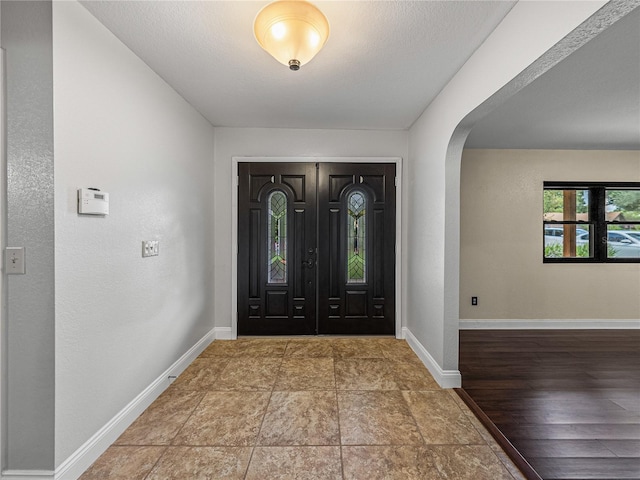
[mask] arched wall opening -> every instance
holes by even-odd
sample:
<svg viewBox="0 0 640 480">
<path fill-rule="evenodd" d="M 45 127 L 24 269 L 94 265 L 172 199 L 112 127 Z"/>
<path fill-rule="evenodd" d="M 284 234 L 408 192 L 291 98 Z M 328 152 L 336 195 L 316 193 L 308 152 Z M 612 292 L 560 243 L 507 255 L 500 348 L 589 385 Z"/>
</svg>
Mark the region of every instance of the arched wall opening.
<svg viewBox="0 0 640 480">
<path fill-rule="evenodd" d="M 407 317 L 406 338 L 443 387 L 459 387 L 461 382 L 458 366 L 460 267 L 460 171 L 463 147 L 470 130 L 476 122 L 541 75 L 637 7 L 639 3 L 604 2 L 519 2 L 482 46 L 475 53 L 411 128 L 407 174 L 408 192 L 408 250 L 413 257 L 407 268 Z M 423 211 L 416 205 L 428 205 L 431 210 Z"/>
<path fill-rule="evenodd" d="M 454 214 L 445 214 L 445 263 L 445 287 L 445 291 L 454 292 L 457 302 L 452 299 L 445 303 L 445 342 L 447 337 L 447 325 L 457 324 L 459 317 L 460 291 L 460 197 L 462 152 L 468 136 L 475 124 L 492 111 L 515 95 L 539 77 L 635 9 L 640 3 L 627 3 L 609 2 L 577 27 L 513 79 L 466 116 L 457 126 L 450 140 L 447 150 L 446 164 L 447 192 L 445 206 L 450 211 L 457 201 Z M 450 331 L 450 348 L 458 348 L 459 326 L 456 326 L 455 331 Z M 453 245 L 457 243 L 455 253 Z"/>
</svg>

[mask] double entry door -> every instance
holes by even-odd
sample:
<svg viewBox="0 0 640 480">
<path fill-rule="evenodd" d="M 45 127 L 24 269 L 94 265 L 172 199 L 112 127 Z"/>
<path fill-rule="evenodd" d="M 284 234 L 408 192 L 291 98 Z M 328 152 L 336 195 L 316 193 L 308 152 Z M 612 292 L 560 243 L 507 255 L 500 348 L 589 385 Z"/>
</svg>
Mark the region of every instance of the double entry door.
<svg viewBox="0 0 640 480">
<path fill-rule="evenodd" d="M 238 194 L 238 335 L 382 334 L 393 334 L 395 330 L 395 164 L 319 163 L 240 163 Z"/>
</svg>

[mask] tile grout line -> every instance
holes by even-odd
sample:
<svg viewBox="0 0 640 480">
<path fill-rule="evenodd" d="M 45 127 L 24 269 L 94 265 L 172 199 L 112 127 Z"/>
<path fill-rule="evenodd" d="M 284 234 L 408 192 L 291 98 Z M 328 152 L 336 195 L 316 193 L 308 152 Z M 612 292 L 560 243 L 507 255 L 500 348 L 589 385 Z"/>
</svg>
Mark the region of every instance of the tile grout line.
<svg viewBox="0 0 640 480">
<path fill-rule="evenodd" d="M 202 397 L 198 403 L 193 409 L 185 421 L 181 426 L 176 433 L 171 439 L 168 446 L 172 446 L 174 440 L 177 438 L 191 418 L 195 413 L 198 408 L 202 403 L 206 397 L 210 392 L 216 390 L 193 390 L 199 392 L 199 393 L 203 392 Z M 222 369 L 221 372 L 216 375 L 218 376 L 222 373 Z M 190 445 L 184 445 L 187 446 L 192 446 Z M 225 367 L 226 369 L 226 364 Z M 177 446 L 179 445 L 174 445 Z"/>
<path fill-rule="evenodd" d="M 277 357 L 281 360 L 277 371 L 274 377 L 273 383 L 271 387 L 269 398 L 265 407 L 264 413 L 262 417 L 261 423 L 255 438 L 249 458 L 243 479 L 246 480 L 254 453 L 259 441 L 261 432 L 264 425 L 264 421 L 266 417 L 275 389 L 280 373 L 286 352 L 286 350 L 289 344 L 289 340 L 288 339 L 285 345 L 285 349 L 281 357 Z M 256 357 L 259 358 L 266 358 L 264 357 Z"/>
<path fill-rule="evenodd" d="M 176 432 L 172 438 L 168 440 L 168 444 L 163 447 L 165 447 L 162 453 L 144 478 L 146 480 L 151 474 L 155 469 L 169 449 L 172 445 L 173 440 L 177 437 L 198 407 L 202 402 L 206 396 L 206 393 L 202 395 L 202 396 L 199 402 L 195 405 L 193 409 L 185 421 L 181 426 Z M 169 388 L 172 386 L 170 384 Z"/>
<path fill-rule="evenodd" d="M 425 448 L 425 453 L 429 456 L 434 470 L 440 479 L 444 478 L 434 459 L 431 444 L 427 444 L 424 435 L 406 398 L 404 392 L 420 392 L 420 390 L 414 390 L 409 388 L 405 390 L 400 389 L 400 393 L 402 398 L 406 405 L 410 415 L 415 424 L 422 441 L 421 447 Z M 395 376 L 395 368 L 394 371 L 394 378 Z"/>
<path fill-rule="evenodd" d="M 147 473 L 144 478 L 143 480 L 146 480 L 156 467 L 159 463 L 162 458 L 163 458 L 167 451 L 169 446 L 167 445 L 168 446 L 164 446 L 164 450 L 163 451 L 151 468 Z"/>
<path fill-rule="evenodd" d="M 443 477 L 433 458 L 433 454 L 430 447 L 430 444 L 427 444 L 422 431 L 409 404 L 406 399 L 405 392 L 418 392 L 421 390 L 414 390 L 410 388 L 404 390 L 400 387 L 400 393 L 404 402 L 405 403 L 418 432 L 422 440 L 422 444 L 423 445 L 419 446 L 424 448 L 426 453 L 429 457 L 432 463 L 433 468 L 440 479 L 444 478 Z M 398 379 L 398 376 L 395 369 L 393 369 L 394 374 L 394 378 Z M 400 361 L 399 359 L 396 360 Z"/>
<path fill-rule="evenodd" d="M 238 344 L 234 345 L 234 353 L 235 353 L 234 357 L 228 357 L 227 364 L 217 375 L 217 378 L 219 378 L 226 367 L 231 361 L 232 358 L 237 358 L 238 356 L 237 345 Z M 251 447 L 251 452 L 247 461 L 247 465 L 244 472 L 243 479 L 247 477 L 246 476 L 248 472 L 249 465 L 252 457 L 255 446 L 249 446 L 247 447 Z M 242 446 L 233 446 L 233 448 L 242 448 Z M 224 448 L 227 446 L 223 447 Z"/>
<path fill-rule="evenodd" d="M 412 419 L 415 424 L 421 439 L 422 439 L 422 443 L 421 447 L 425 448 L 425 453 L 429 454 L 429 459 L 433 462 L 433 466 L 439 478 L 443 478 L 439 468 L 435 463 L 433 458 L 433 454 L 430 448 L 431 444 L 427 444 L 427 442 L 418 423 L 411 407 L 408 402 L 404 392 L 418 392 L 421 390 L 414 390 L 410 388 L 407 381 L 407 389 L 403 390 L 401 387 L 399 390 L 403 400 Z M 396 360 L 396 364 L 393 370 L 393 376 L 395 380 L 400 377 L 396 374 L 397 370 L 397 363 L 402 360 L 394 358 Z"/>
<path fill-rule="evenodd" d="M 345 480 L 345 472 L 343 450 L 343 444 L 341 430 L 340 412 L 340 408 L 338 398 L 338 385 L 336 369 L 336 363 L 335 352 L 333 349 L 333 345 L 331 345 L 332 351 L 332 358 L 334 378 L 334 388 L 336 403 L 337 420 L 338 428 L 339 449 L 340 453 L 341 479 Z"/>
<path fill-rule="evenodd" d="M 512 473 L 509 467 L 503 460 L 494 450 L 489 442 L 480 430 L 478 426 L 471 419 L 475 419 L 479 421 L 473 412 L 464 403 L 465 408 L 456 401 L 454 401 L 465 417 L 469 421 L 471 425 L 478 433 L 486 446 L 488 446 L 491 452 L 504 467 L 513 480 L 517 480 L 515 476 Z M 460 401 L 464 401 L 452 389 L 451 394 L 452 398 L 455 394 Z M 490 432 L 488 432 L 480 421 L 480 426 L 483 428 L 487 435 L 491 436 Z M 512 465 L 522 474 L 521 470 L 512 461 Z M 498 443 L 498 446 L 502 452 L 506 453 L 502 447 Z"/>
</svg>

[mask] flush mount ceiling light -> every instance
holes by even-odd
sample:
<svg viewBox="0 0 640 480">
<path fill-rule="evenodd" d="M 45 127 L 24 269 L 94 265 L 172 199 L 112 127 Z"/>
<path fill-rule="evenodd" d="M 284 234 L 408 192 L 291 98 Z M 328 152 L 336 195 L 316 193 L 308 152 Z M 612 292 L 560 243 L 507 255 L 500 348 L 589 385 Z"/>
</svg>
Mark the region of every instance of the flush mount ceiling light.
<svg viewBox="0 0 640 480">
<path fill-rule="evenodd" d="M 281 63 L 288 66 L 293 71 L 299 70 L 300 66 L 309 62 L 323 47 L 329 35 L 329 24 L 323 13 L 316 7 L 310 3 L 302 0 L 296 1 L 276 1 L 265 6 L 258 14 L 254 22 L 254 34 L 259 45 Z"/>
</svg>

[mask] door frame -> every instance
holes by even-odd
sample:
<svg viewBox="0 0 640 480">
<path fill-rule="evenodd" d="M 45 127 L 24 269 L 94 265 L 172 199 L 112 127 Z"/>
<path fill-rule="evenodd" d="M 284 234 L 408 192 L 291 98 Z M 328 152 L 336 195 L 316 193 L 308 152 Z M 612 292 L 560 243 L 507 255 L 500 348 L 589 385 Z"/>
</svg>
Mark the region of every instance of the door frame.
<svg viewBox="0 0 640 480">
<path fill-rule="evenodd" d="M 396 165 L 396 206 L 395 269 L 395 337 L 399 339 L 403 338 L 403 320 L 402 313 L 403 309 L 402 286 L 403 271 L 402 266 L 402 247 L 403 243 L 402 228 L 402 180 L 403 176 L 402 165 L 402 157 L 319 157 L 311 156 L 305 157 L 301 156 L 283 157 L 276 156 L 272 157 L 266 156 L 232 156 L 231 179 L 231 229 L 232 255 L 234 259 L 231 263 L 231 339 L 237 339 L 237 330 L 238 314 L 237 310 L 238 294 L 238 267 L 237 263 L 238 249 L 238 187 L 239 183 L 238 170 L 238 163 L 372 163 L 390 163 Z"/>
</svg>

